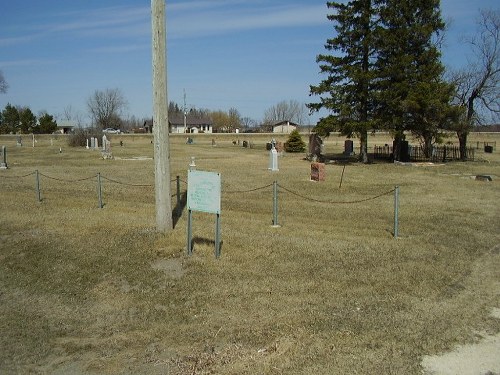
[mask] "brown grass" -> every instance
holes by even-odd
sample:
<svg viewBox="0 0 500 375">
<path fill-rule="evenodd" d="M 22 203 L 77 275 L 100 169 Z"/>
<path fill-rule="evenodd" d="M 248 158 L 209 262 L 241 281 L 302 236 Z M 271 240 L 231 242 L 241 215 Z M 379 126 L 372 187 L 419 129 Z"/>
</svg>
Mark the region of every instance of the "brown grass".
<svg viewBox="0 0 500 375">
<path fill-rule="evenodd" d="M 34 149 L 30 143 L 16 148 L 14 137 L 0 137 L 0 145 L 7 145 L 9 170 L 0 170 L 0 373 L 129 374 L 348 374 L 357 373 L 419 374 L 421 358 L 476 339 L 478 332 L 499 333 L 500 322 L 488 316 L 491 309 L 499 306 L 500 256 L 499 198 L 500 156 L 479 151 L 475 162 L 425 166 L 404 166 L 379 162 L 371 165 L 347 164 L 342 189 L 338 188 L 343 165 L 326 165 L 326 182 L 309 182 L 310 167 L 303 154 L 286 154 L 279 159 L 280 172 L 270 173 L 265 145 L 270 135 L 194 135 L 195 145 L 186 145 L 184 136 L 171 136 L 171 170 L 185 182 L 191 155 L 196 158 L 197 169 L 222 173 L 222 257 L 214 259 L 215 217 L 201 213 L 193 214 L 194 255 L 186 256 L 186 210 L 170 234 L 160 234 L 155 231 L 153 153 L 150 136 L 121 135 L 112 137 L 114 160 L 102 160 L 99 152 L 66 147 L 65 138 L 40 137 Z M 397 185 L 401 186 L 399 239 L 393 239 L 393 194 L 362 203 L 348 204 L 319 203 L 323 201 L 355 201 L 390 191 Z M 272 228 L 272 189 L 267 186 L 275 180 L 291 192 L 280 189 L 278 221 L 280 228 Z M 96 173 L 103 175 L 104 209 L 97 208 Z M 344 138 L 330 137 L 325 151 L 341 152 Z M 33 171 L 41 172 L 42 202 L 36 202 Z M 498 139 L 489 134 L 473 134 L 470 142 Z M 247 150 L 231 142 L 251 139 L 255 147 Z M 370 137 L 371 145 L 389 143 L 386 135 Z M 476 174 L 492 175 L 492 183 L 472 179 Z"/>
</svg>

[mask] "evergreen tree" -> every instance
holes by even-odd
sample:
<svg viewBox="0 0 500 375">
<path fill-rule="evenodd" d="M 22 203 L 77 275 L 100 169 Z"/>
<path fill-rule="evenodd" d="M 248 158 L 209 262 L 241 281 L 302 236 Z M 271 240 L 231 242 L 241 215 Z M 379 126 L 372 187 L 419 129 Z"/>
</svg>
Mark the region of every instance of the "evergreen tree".
<svg viewBox="0 0 500 375">
<path fill-rule="evenodd" d="M 25 133 L 24 134 L 36 132 L 35 130 L 37 126 L 37 119 L 36 117 L 30 109 L 30 108 L 26 107 L 19 110 L 20 129 L 21 133 Z"/>
<path fill-rule="evenodd" d="M 54 119 L 52 115 L 47 114 L 49 113 L 44 113 L 39 119 L 39 132 L 42 134 L 50 134 L 56 131 L 57 129 L 57 123 Z"/>
<path fill-rule="evenodd" d="M 298 152 L 304 152 L 306 148 L 306 145 L 301 136 L 299 132 L 296 129 L 291 132 L 287 141 L 285 144 L 285 151 L 293 153 L 293 152 L 297 153 Z"/>
<path fill-rule="evenodd" d="M 2 112 L 2 122 L 0 130 L 0 133 L 8 134 L 17 132 L 19 128 L 19 112 L 17 108 L 8 103 Z"/>
<path fill-rule="evenodd" d="M 320 72 L 327 76 L 318 86 L 310 86 L 310 95 L 319 95 L 321 100 L 319 103 L 311 103 L 307 105 L 310 110 L 317 111 L 323 108 L 331 112 L 329 116 L 321 120 L 315 129 L 320 135 L 327 135 L 332 131 L 336 130 L 349 137 L 355 135 L 360 138 L 360 157 L 363 162 L 368 162 L 367 142 L 369 130 L 376 128 L 376 120 L 374 116 L 374 97 L 373 84 L 377 75 L 374 68 L 376 53 L 374 31 L 378 21 L 377 11 L 372 0 L 354 0 L 347 3 L 333 2 L 327 2 L 327 7 L 333 10 L 333 14 L 327 16 L 329 20 L 334 22 L 335 37 L 327 40 L 325 47 L 331 54 L 319 54 L 316 59 L 320 66 Z"/>
<path fill-rule="evenodd" d="M 378 52 L 376 65 L 379 76 L 377 83 L 378 116 L 386 128 L 393 132 L 396 141 L 395 158 L 399 158 L 399 142 L 404 139 L 404 131 L 410 131 L 422 139 L 425 151 L 428 157 L 432 143 L 439 135 L 439 129 L 455 114 L 451 106 L 452 87 L 443 80 L 444 68 L 440 61 L 440 52 L 434 39 L 444 28 L 439 8 L 440 0 L 378 0 L 381 24 L 376 29 Z"/>
</svg>

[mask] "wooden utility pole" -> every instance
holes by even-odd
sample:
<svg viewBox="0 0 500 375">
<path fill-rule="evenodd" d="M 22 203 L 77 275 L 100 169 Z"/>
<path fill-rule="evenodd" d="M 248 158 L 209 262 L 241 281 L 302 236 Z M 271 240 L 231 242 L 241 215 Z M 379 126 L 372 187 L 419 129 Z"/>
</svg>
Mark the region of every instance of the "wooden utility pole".
<svg viewBox="0 0 500 375">
<path fill-rule="evenodd" d="M 166 41 L 165 0 L 151 0 L 152 14 L 152 63 L 153 85 L 153 124 L 154 146 L 155 180 L 156 226 L 158 232 L 167 232 L 172 231 L 173 227 L 170 187 L 170 163 L 169 140 L 167 94 Z"/>
</svg>

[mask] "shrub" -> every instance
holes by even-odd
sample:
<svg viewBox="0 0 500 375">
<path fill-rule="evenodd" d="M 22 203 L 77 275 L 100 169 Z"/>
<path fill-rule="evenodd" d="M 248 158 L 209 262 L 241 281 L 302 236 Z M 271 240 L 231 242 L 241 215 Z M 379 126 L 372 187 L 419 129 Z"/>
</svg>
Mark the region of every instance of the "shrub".
<svg viewBox="0 0 500 375">
<path fill-rule="evenodd" d="M 301 136 L 298 130 L 293 130 L 290 134 L 288 139 L 286 143 L 285 144 L 285 151 L 288 152 L 304 152 L 306 148 L 305 142 L 303 141 Z"/>
<path fill-rule="evenodd" d="M 92 137 L 99 138 L 100 135 L 97 129 L 91 128 L 93 129 L 84 129 L 78 128 L 80 129 L 77 129 L 69 136 L 68 141 L 68 145 L 71 147 L 85 147 L 87 143 L 87 139 L 91 138 Z"/>
</svg>

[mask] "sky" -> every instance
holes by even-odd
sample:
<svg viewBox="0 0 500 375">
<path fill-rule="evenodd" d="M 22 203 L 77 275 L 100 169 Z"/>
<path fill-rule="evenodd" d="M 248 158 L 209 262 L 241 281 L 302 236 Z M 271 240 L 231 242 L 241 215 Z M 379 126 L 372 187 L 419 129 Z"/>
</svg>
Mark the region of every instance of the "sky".
<svg viewBox="0 0 500 375">
<path fill-rule="evenodd" d="M 324 0 L 166 0 L 167 48 L 167 76 L 168 100 L 184 106 L 184 92 L 187 109 L 192 108 L 226 111 L 235 107 L 242 116 L 261 122 L 266 110 L 283 101 L 311 102 L 318 99 L 309 97 L 309 86 L 318 84 L 324 77 L 319 72 L 316 56 L 325 52 L 324 43 L 333 36 L 333 23 L 326 18 L 329 11 Z M 97 90 L 119 89 L 128 103 L 123 117 L 152 118 L 151 2 L 143 0 L 26 0 L 20 1 L 0 0 L 0 68 L 9 87 L 6 94 L 0 94 L 0 111 L 8 104 L 30 108 L 36 114 L 45 111 L 60 120 L 67 111 L 89 123 L 87 101 Z M 441 0 L 442 17 L 448 24 L 442 54 L 444 65 L 456 68 L 467 65 L 471 50 L 464 42 L 464 37 L 474 35 L 479 9 L 498 9 L 497 0 Z M 316 113 L 305 120 L 314 125 L 323 113 Z"/>
</svg>

